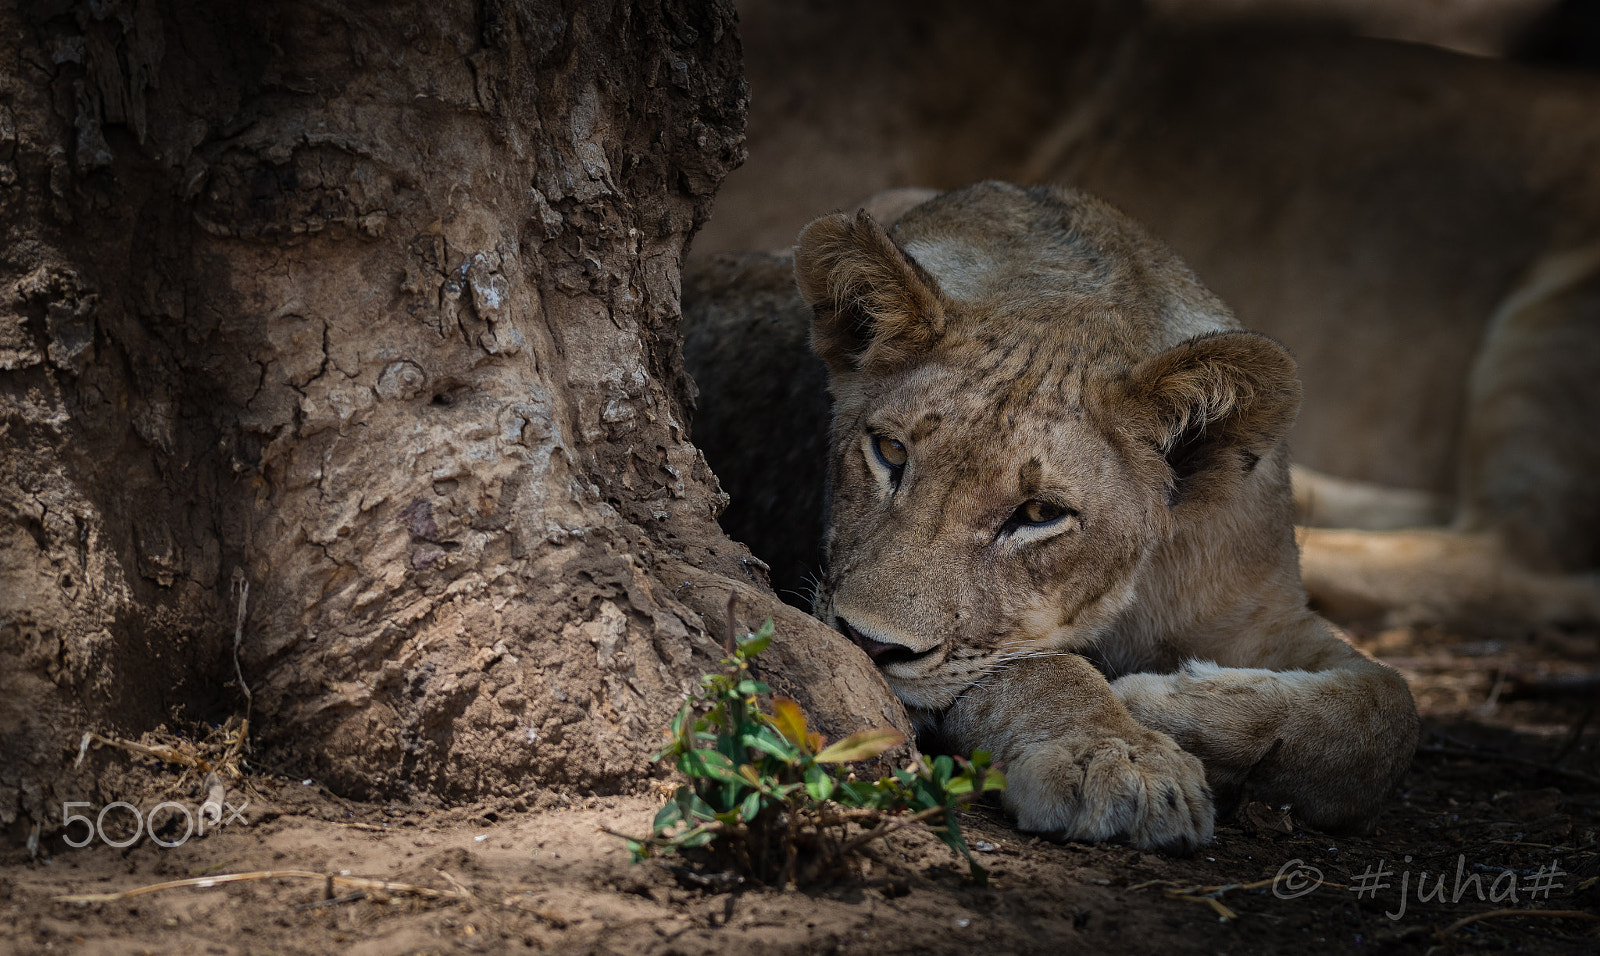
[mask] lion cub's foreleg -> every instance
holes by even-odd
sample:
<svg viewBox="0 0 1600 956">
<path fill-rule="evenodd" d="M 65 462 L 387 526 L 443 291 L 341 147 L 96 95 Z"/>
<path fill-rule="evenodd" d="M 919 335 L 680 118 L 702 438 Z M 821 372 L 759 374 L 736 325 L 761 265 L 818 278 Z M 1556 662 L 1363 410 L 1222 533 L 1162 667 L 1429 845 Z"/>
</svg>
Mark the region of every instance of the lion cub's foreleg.
<svg viewBox="0 0 1600 956">
<path fill-rule="evenodd" d="M 1110 686 L 1138 722 L 1164 732 L 1205 763 L 1209 784 L 1222 793 L 1248 790 L 1254 798 L 1291 807 L 1296 818 L 1311 826 L 1328 829 L 1370 829 L 1378 805 L 1409 764 L 1417 741 L 1418 723 L 1411 694 L 1400 674 L 1363 656 L 1329 633 L 1306 639 L 1311 653 L 1300 669 L 1270 669 L 1220 666 L 1206 661 L 1191 661 L 1173 674 L 1139 673 L 1122 676 Z"/>
<path fill-rule="evenodd" d="M 1134 721 L 1095 666 L 1075 654 L 1016 661 L 987 681 L 970 689 L 945 715 L 940 728 L 952 744 L 965 751 L 984 748 L 1005 764 L 1008 782 L 1003 801 L 1022 829 L 1058 834 L 1075 840 L 1096 841 L 1124 836 L 1140 848 L 1186 852 L 1212 838 L 1214 812 L 1203 765 L 1167 735 Z"/>
</svg>

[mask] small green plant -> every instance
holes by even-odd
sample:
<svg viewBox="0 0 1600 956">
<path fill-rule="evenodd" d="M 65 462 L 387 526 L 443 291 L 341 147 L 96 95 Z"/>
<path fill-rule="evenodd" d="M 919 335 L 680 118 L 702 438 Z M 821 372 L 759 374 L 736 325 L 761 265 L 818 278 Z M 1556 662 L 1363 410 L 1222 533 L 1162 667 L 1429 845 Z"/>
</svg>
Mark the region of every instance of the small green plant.
<svg viewBox="0 0 1600 956">
<path fill-rule="evenodd" d="M 1004 789 L 1005 779 L 981 750 L 969 759 L 945 756 L 926 759 L 870 783 L 838 770 L 839 764 L 874 757 L 903 742 L 903 734 L 888 728 L 860 731 L 829 745 L 810 728 L 798 704 L 785 698 L 772 699 L 770 713 L 761 710 L 760 700 L 771 688 L 752 676 L 750 661 L 773 641 L 773 624 L 770 618 L 757 633 L 730 639 L 722 671 L 703 677 L 703 693 L 688 700 L 670 724 L 671 741 L 653 759 L 672 762 L 689 780 L 657 814 L 648 838 L 625 837 L 636 862 L 659 852 L 706 848 L 762 882 L 802 883 L 817 877 L 869 842 L 914 822 L 937 823 L 937 836 L 967 860 L 973 879 L 981 884 L 987 878 L 962 837 L 954 808 L 986 791 Z"/>
</svg>

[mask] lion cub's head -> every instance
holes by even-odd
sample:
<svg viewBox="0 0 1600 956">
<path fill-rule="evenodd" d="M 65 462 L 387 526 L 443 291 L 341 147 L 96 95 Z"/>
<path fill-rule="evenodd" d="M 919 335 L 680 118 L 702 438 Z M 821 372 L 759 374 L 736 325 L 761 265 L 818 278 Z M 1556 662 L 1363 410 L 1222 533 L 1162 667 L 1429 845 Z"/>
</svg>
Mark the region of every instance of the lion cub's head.
<svg viewBox="0 0 1600 956">
<path fill-rule="evenodd" d="M 1132 605 L 1163 602 L 1180 618 L 1197 596 L 1176 593 L 1169 551 L 1187 523 L 1246 507 L 1246 478 L 1264 457 L 1278 459 L 1300 395 L 1292 361 L 1271 339 L 1237 329 L 1233 316 L 1173 255 L 1112 208 L 1071 191 L 987 183 L 943 195 L 910 211 L 890 233 L 865 214 L 821 217 L 802 231 L 796 250 L 797 283 L 815 310 L 813 345 L 830 369 L 835 408 L 830 451 L 831 509 L 817 613 L 869 651 L 900 696 L 914 708 L 941 709 L 973 682 L 1021 655 L 1085 648 L 1111 630 Z"/>
</svg>

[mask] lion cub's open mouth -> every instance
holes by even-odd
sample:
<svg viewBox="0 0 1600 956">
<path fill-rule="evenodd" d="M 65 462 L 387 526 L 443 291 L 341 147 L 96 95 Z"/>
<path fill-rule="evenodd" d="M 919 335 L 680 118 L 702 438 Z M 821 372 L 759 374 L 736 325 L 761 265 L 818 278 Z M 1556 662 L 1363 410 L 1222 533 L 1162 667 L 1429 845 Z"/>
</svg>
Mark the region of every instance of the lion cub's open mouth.
<svg viewBox="0 0 1600 956">
<path fill-rule="evenodd" d="M 882 668 L 895 664 L 915 662 L 928 656 L 933 650 L 918 652 L 899 644 L 882 642 L 866 636 L 848 622 L 841 618 L 836 620 L 839 628 L 844 635 L 867 653 L 877 667 Z"/>
</svg>

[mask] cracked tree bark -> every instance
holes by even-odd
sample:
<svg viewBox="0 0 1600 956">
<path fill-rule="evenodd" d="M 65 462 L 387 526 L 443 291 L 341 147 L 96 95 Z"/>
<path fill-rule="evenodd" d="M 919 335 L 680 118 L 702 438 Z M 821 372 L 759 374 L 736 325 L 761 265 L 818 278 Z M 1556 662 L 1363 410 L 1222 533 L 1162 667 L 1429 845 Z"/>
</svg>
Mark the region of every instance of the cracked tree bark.
<svg viewBox="0 0 1600 956">
<path fill-rule="evenodd" d="M 215 718 L 245 706 L 233 676 L 234 616 L 249 586 L 240 664 L 269 757 L 352 795 L 546 804 L 636 786 L 680 696 L 720 655 L 723 607 L 735 586 L 741 625 L 776 614 L 784 640 L 768 653 L 768 677 L 834 733 L 905 718 L 862 654 L 763 591 L 760 575 L 714 524 L 723 496 L 688 437 L 678 327 L 679 260 L 723 176 L 740 158 L 745 103 L 731 6 L 675 0 L 391 4 L 332 0 L 237 5 L 146 0 L 16 5 L 0 12 L 0 584 L 0 825 L 59 824 L 61 801 L 124 798 L 96 792 L 96 764 L 70 765 L 83 730 L 138 732 L 174 715 Z"/>
</svg>

